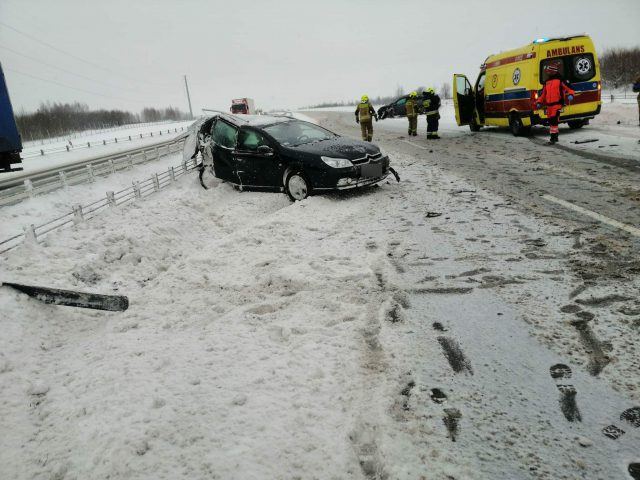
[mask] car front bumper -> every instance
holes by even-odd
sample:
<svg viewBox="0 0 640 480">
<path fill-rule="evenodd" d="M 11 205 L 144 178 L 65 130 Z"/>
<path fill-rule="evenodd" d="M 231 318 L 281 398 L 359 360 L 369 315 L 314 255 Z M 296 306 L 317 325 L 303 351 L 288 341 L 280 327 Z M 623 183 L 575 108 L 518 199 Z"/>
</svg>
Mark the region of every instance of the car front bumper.
<svg viewBox="0 0 640 480">
<path fill-rule="evenodd" d="M 371 163 L 359 164 L 349 168 L 341 169 L 337 169 L 329 174 L 323 176 L 322 181 L 316 183 L 312 188 L 316 191 L 343 190 L 369 186 L 381 182 L 387 178 L 390 173 L 389 165 L 390 163 L 389 158 L 385 156 L 378 162 L 371 162 L 381 166 L 381 174 L 373 176 L 362 176 L 361 172 L 363 165 L 371 165 Z"/>
</svg>

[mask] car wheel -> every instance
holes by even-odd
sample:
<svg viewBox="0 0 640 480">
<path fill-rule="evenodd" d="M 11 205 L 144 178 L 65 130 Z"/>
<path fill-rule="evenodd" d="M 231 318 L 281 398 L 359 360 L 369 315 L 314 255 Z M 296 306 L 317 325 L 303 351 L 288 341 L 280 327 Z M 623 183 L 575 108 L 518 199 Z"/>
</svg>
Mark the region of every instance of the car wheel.
<svg viewBox="0 0 640 480">
<path fill-rule="evenodd" d="M 514 136 L 521 136 L 526 134 L 529 132 L 530 128 L 523 125 L 521 117 L 517 113 L 513 113 L 509 118 L 509 126 L 511 131 Z"/>
<path fill-rule="evenodd" d="M 572 129 L 578 129 L 582 128 L 585 124 L 584 120 L 573 120 L 575 121 L 570 121 L 568 122 L 568 126 Z"/>
<path fill-rule="evenodd" d="M 296 201 L 303 200 L 308 197 L 311 192 L 311 187 L 305 176 L 301 172 L 297 171 L 289 174 L 286 179 L 285 184 L 285 190 L 291 200 Z"/>
</svg>

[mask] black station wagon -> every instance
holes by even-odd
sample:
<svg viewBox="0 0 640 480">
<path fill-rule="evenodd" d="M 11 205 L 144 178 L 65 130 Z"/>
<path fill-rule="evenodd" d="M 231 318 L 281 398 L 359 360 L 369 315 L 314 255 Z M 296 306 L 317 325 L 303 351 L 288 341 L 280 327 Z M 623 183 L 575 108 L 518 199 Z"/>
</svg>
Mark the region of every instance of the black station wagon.
<svg viewBox="0 0 640 480">
<path fill-rule="evenodd" d="M 311 123 L 284 116 L 249 115 L 237 116 L 226 114 L 219 114 L 205 121 L 200 128 L 199 148 L 203 155 L 201 175 L 211 173 L 220 179 L 235 185 L 240 189 L 282 191 L 286 192 L 292 200 L 301 200 L 312 194 L 327 191 L 348 189 L 376 184 L 384 180 L 390 174 L 389 158 L 376 146 L 370 143 L 344 137 Z"/>
</svg>

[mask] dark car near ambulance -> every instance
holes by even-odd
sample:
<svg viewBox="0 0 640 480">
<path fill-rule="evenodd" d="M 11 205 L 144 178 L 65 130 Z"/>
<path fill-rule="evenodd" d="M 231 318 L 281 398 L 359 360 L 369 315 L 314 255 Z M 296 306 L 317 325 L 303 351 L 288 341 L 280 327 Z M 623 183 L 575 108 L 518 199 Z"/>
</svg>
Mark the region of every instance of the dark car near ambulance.
<svg viewBox="0 0 640 480">
<path fill-rule="evenodd" d="M 218 178 L 242 189 L 286 192 L 292 200 L 301 200 L 315 193 L 374 185 L 384 180 L 390 172 L 389 159 L 378 147 L 370 143 L 343 137 L 314 124 L 289 117 L 254 115 L 239 116 L 220 114 L 205 123 L 208 132 L 204 132 L 203 157 L 212 159 L 211 172 Z"/>
</svg>

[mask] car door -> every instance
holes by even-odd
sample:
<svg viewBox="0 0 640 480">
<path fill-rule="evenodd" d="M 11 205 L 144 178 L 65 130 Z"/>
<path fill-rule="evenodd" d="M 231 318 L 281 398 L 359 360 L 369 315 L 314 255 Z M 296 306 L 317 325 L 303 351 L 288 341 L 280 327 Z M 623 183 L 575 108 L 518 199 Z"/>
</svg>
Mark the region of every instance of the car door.
<svg viewBox="0 0 640 480">
<path fill-rule="evenodd" d="M 407 98 L 402 98 L 398 100 L 393 104 L 394 114 L 399 116 L 406 115 L 406 108 L 405 103 L 406 105 Z"/>
<path fill-rule="evenodd" d="M 221 118 L 217 118 L 212 128 L 212 142 L 211 146 L 213 159 L 213 164 L 215 176 L 223 180 L 238 184 L 238 178 L 236 174 L 236 168 L 234 156 L 238 129 Z"/>
<path fill-rule="evenodd" d="M 455 90 L 453 95 L 456 120 L 458 126 L 467 125 L 472 121 L 474 110 L 474 96 L 472 87 L 466 76 L 461 74 L 454 74 L 453 83 Z"/>
<path fill-rule="evenodd" d="M 262 133 L 256 129 L 248 127 L 241 127 L 238 133 L 238 139 L 235 157 L 236 161 L 237 175 L 243 186 L 259 187 L 264 188 L 272 188 L 282 186 L 282 164 L 276 149 Z"/>
</svg>

